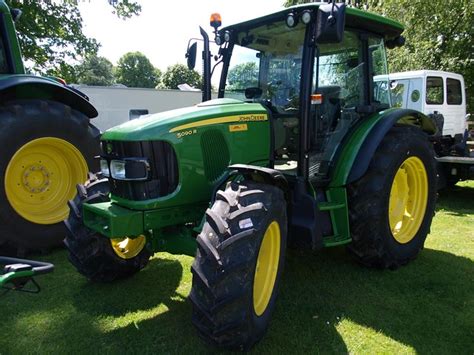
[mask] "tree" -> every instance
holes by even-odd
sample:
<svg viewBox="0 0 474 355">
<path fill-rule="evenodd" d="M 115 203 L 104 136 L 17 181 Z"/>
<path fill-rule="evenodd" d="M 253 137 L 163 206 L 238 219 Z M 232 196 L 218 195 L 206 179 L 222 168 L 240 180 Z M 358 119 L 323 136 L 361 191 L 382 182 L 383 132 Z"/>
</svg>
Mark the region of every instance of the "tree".
<svg viewBox="0 0 474 355">
<path fill-rule="evenodd" d="M 97 53 L 99 45 L 96 40 L 85 36 L 82 30 L 82 18 L 77 5 L 77 0 L 61 1 L 40 1 L 6 0 L 7 5 L 11 8 L 17 8 L 22 10 L 22 15 L 16 24 L 20 45 L 28 69 L 34 72 L 60 76 L 69 81 L 75 81 L 73 64 L 80 58 Z M 109 0 L 117 17 L 125 19 L 140 13 L 141 9 L 140 5 L 130 0 L 122 0 L 115 2 Z"/>
<path fill-rule="evenodd" d="M 120 83 L 129 87 L 133 87 L 154 88 L 159 82 L 158 72 L 144 54 L 140 52 L 128 52 L 119 59 L 115 74 L 117 83 Z"/>
<path fill-rule="evenodd" d="M 229 90 L 244 90 L 249 87 L 253 87 L 258 86 L 258 70 L 256 62 L 246 62 L 235 65 L 232 69 L 229 70 L 228 79 L 228 85 L 225 87 Z"/>
<path fill-rule="evenodd" d="M 193 87 L 201 88 L 201 79 L 200 75 L 197 71 L 189 69 L 188 67 L 182 64 L 174 64 L 176 65 L 169 66 L 165 72 L 162 76 L 161 83 L 161 87 L 169 89 L 178 89 L 178 85 L 185 83 Z"/>
<path fill-rule="evenodd" d="M 113 66 L 111 62 L 104 57 L 101 57 L 94 55 L 86 57 L 82 64 L 76 66 L 77 82 L 81 84 L 100 86 L 109 86 L 113 84 L 115 80 L 113 70 Z"/>
<path fill-rule="evenodd" d="M 466 84 L 468 103 L 468 111 L 474 111 L 474 25 L 474 8 L 471 0 L 426 1 L 422 0 L 359 0 L 355 2 L 358 7 L 363 7 L 373 12 L 401 21 L 405 27 L 403 35 L 406 39 L 406 44 L 402 47 L 388 51 L 389 66 L 391 72 L 425 69 L 440 70 L 455 72 L 463 75 Z M 287 0 L 284 6 L 289 6 L 308 1 Z"/>
</svg>

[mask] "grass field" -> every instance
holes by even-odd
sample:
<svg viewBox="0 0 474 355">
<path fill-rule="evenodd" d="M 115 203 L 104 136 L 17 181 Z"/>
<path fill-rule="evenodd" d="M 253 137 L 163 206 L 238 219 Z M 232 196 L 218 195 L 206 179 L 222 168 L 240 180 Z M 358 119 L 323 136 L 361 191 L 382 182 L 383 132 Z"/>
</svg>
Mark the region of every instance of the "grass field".
<svg viewBox="0 0 474 355">
<path fill-rule="evenodd" d="M 366 269 L 355 264 L 345 252 L 344 248 L 329 249 L 314 253 L 303 251 L 289 251 L 277 306 L 267 336 L 254 349 L 254 353 L 347 353 L 367 354 L 402 353 L 474 354 L 474 183 L 463 183 L 453 189 L 440 194 L 436 216 L 424 250 L 413 263 L 396 271 L 379 271 Z M 191 306 L 186 300 L 191 286 L 190 266 L 193 258 L 157 253 L 146 268 L 132 279 L 106 285 L 88 283 L 67 261 L 65 251 L 58 251 L 44 258 L 56 264 L 55 272 L 39 279 L 44 291 L 37 295 L 12 292 L 0 297 L 0 354 L 43 353 L 48 354 L 105 353 L 208 353 L 212 350 L 204 345 L 197 336 L 190 322 Z"/>
</svg>

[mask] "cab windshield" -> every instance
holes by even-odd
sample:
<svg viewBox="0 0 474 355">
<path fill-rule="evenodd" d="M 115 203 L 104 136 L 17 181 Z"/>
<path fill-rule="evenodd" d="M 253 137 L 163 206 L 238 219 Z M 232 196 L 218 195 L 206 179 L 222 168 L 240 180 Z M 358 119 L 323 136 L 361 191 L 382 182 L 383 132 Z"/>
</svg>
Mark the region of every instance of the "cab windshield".
<svg viewBox="0 0 474 355">
<path fill-rule="evenodd" d="M 298 110 L 299 99 L 301 67 L 305 30 L 306 26 L 298 26 L 292 29 L 288 28 L 283 21 L 278 21 L 238 33 L 234 43 L 227 76 L 224 97 L 245 100 L 245 90 L 249 88 L 261 88 L 261 95 L 255 98 L 266 102 L 272 106 L 272 110 L 279 113 L 290 113 Z"/>
</svg>

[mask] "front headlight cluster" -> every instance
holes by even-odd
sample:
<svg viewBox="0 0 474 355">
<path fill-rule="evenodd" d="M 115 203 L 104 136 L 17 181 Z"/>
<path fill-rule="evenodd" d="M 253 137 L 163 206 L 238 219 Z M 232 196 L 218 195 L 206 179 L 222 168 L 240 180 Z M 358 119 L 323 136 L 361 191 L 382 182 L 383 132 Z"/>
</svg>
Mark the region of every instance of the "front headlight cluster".
<svg viewBox="0 0 474 355">
<path fill-rule="evenodd" d="M 109 161 L 105 159 L 100 159 L 100 165 L 102 174 L 107 177 L 111 177 L 117 180 L 131 180 L 140 181 L 149 180 L 150 166 L 149 162 L 145 159 L 137 158 L 126 158 L 128 159 L 118 160 L 114 159 Z"/>
</svg>

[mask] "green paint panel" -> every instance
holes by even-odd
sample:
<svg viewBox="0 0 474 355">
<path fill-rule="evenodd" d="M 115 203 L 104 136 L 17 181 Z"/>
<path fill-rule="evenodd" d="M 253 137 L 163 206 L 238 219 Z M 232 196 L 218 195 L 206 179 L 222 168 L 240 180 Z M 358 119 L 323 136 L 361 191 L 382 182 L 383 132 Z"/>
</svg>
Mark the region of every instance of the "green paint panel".
<svg viewBox="0 0 474 355">
<path fill-rule="evenodd" d="M 144 212 L 144 228 L 147 230 L 158 229 L 169 226 L 184 224 L 190 222 L 197 224 L 199 223 L 207 207 L 209 202 L 201 204 L 191 204 L 168 208 L 163 208 L 147 211 Z"/>
<path fill-rule="evenodd" d="M 12 74 L 25 74 L 25 71 L 23 63 L 19 44 L 15 28 L 10 12 L 9 8 L 3 0 L 0 0 L 0 14 L 3 18 L 6 30 L 6 36 L 8 36 L 10 47 L 9 49 L 12 56 L 14 68 Z"/>
<path fill-rule="evenodd" d="M 15 279 L 24 278 L 28 278 L 34 276 L 34 271 L 30 270 L 25 270 L 27 271 L 11 272 L 1 275 L 0 276 L 0 287 L 4 286 L 6 284 L 11 281 Z"/>
<path fill-rule="evenodd" d="M 337 246 L 351 242 L 348 211 L 346 188 L 342 187 L 337 188 L 329 188 L 326 193 L 327 202 L 322 202 L 318 204 L 321 211 L 329 211 L 331 218 L 334 235 L 330 236 L 325 236 L 323 239 L 323 243 L 325 247 Z"/>
<path fill-rule="evenodd" d="M 216 99 L 196 106 L 165 112 L 134 120 L 108 130 L 102 135 L 102 140 L 136 141 L 157 140 L 165 141 L 171 144 L 175 151 L 178 162 L 179 172 L 179 181 L 177 189 L 170 195 L 152 200 L 136 201 L 127 200 L 111 194 L 111 200 L 122 206 L 136 210 L 151 210 L 199 204 L 207 204 L 210 199 L 215 183 L 229 165 L 238 163 L 268 166 L 270 153 L 270 126 L 266 111 L 262 105 L 227 99 Z"/>
<path fill-rule="evenodd" d="M 351 132 L 349 137 L 344 146 L 337 162 L 331 182 L 329 187 L 338 187 L 345 186 L 348 177 L 357 155 L 362 145 L 370 132 L 380 120 L 384 118 L 385 115 L 397 109 L 389 109 L 372 115 L 364 120 L 364 122 Z"/>
<path fill-rule="evenodd" d="M 110 238 L 132 236 L 137 236 L 144 233 L 143 218 L 143 212 L 130 210 L 119 206 L 110 202 L 103 202 L 105 203 L 87 204 L 87 203 L 83 205 L 83 214 L 84 224 L 89 228 Z"/>
</svg>

